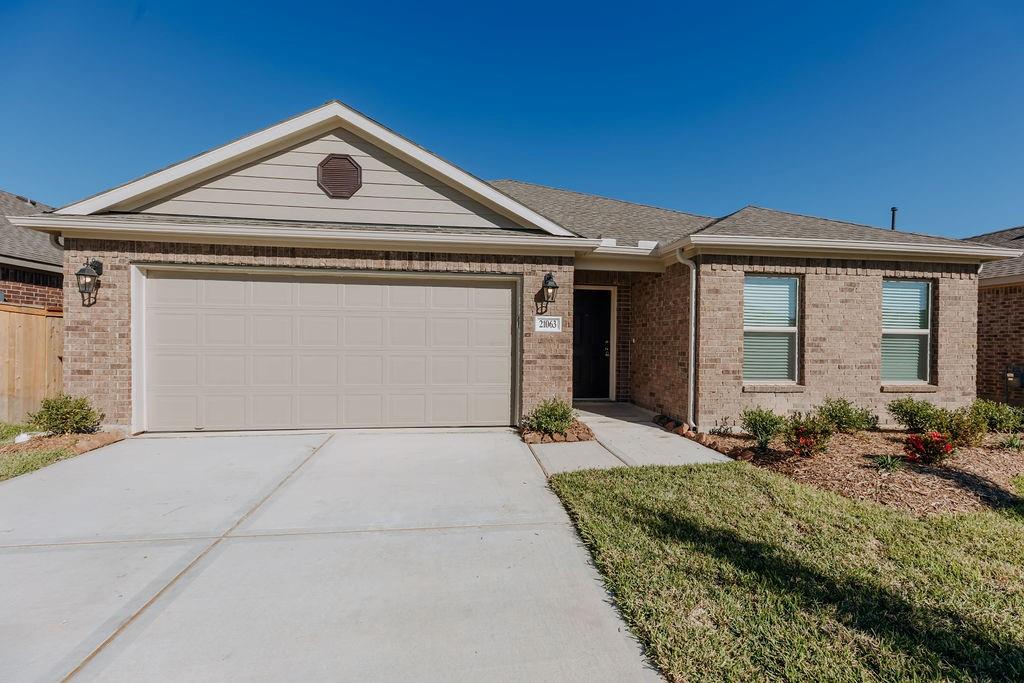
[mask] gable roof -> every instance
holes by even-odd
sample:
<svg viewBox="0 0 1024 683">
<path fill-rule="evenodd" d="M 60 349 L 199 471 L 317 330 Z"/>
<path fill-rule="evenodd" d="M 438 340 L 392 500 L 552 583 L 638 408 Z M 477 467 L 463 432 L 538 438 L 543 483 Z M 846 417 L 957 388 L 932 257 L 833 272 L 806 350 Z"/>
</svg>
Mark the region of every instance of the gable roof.
<svg viewBox="0 0 1024 683">
<path fill-rule="evenodd" d="M 360 113 L 333 99 L 317 108 L 102 193 L 61 208 L 55 212 L 62 215 L 88 215 L 108 211 L 131 210 L 275 152 L 311 136 L 339 127 L 347 129 L 402 160 L 442 181 L 473 199 L 516 221 L 539 228 L 552 235 L 571 237 L 573 233 L 506 194 Z"/>
<path fill-rule="evenodd" d="M 494 180 L 491 184 L 510 196 L 582 236 L 592 238 L 615 238 L 622 244 L 636 244 L 639 240 L 670 241 L 694 233 L 714 220 L 710 217 L 666 209 L 515 180 Z"/>
<path fill-rule="evenodd" d="M 21 265 L 28 267 L 37 264 L 47 270 L 53 270 L 53 266 L 62 269 L 63 264 L 63 250 L 52 243 L 49 235 L 26 228 L 14 225 L 5 216 L 25 216 L 53 210 L 50 206 L 0 190 L 0 258 L 13 259 L 27 262 Z"/>
<path fill-rule="evenodd" d="M 966 238 L 970 241 L 997 246 L 1020 249 L 1024 249 L 1024 225 Z M 1009 259 L 985 265 L 979 277 L 983 280 L 991 280 L 995 278 L 1024 279 L 1024 255 L 1016 258 Z"/>
</svg>

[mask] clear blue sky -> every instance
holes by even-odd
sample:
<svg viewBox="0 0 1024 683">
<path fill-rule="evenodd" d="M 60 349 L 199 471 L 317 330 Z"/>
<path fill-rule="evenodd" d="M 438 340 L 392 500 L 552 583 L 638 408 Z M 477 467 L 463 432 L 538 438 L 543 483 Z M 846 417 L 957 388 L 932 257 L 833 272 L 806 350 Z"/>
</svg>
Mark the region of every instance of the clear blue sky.
<svg viewBox="0 0 1024 683">
<path fill-rule="evenodd" d="M 503 3 L 249 2 L 230 7 L 218 2 L 0 2 L 3 60 L 0 69 L 0 188 L 59 205 L 90 195 L 337 97 L 480 177 L 520 179 L 716 216 L 750 204 L 887 226 L 889 205 L 900 206 L 900 227 L 960 237 L 1024 222 L 1024 2 L 692 3 Z"/>
</svg>

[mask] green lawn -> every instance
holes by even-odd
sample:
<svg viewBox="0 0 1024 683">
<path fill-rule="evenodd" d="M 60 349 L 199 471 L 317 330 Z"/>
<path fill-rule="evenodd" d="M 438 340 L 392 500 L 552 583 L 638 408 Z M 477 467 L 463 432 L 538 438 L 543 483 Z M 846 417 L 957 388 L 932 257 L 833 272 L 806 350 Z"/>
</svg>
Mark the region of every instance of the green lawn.
<svg viewBox="0 0 1024 683">
<path fill-rule="evenodd" d="M 620 608 L 653 660 L 671 680 L 807 680 L 811 681 L 1024 680 L 1024 510 L 1019 508 L 922 520 L 872 504 L 861 503 L 792 482 L 785 477 L 741 463 L 714 466 L 625 468 L 567 473 L 553 477 L 551 483 L 575 521 Z"/>
<path fill-rule="evenodd" d="M 0 481 L 2 481 L 37 470 L 74 455 L 73 451 L 62 449 L 31 451 L 8 455 L 0 455 Z"/>
<path fill-rule="evenodd" d="M 10 423 L 0 422 L 0 445 L 12 442 L 17 435 L 23 432 L 31 430 L 30 426 L 26 424 Z"/>
<path fill-rule="evenodd" d="M 36 470 L 73 455 L 71 451 L 63 449 L 53 449 L 10 454 L 0 454 L 0 482 L 8 479 Z M 32 429 L 29 425 L 21 424 L 0 422 L 0 445 L 11 443 L 18 434 Z"/>
</svg>

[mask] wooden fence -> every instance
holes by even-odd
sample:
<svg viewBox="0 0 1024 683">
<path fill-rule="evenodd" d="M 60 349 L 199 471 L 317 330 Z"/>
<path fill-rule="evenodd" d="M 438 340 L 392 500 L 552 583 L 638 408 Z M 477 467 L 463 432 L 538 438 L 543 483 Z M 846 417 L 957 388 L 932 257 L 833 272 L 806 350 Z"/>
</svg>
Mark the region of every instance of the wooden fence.
<svg viewBox="0 0 1024 683">
<path fill-rule="evenodd" d="M 0 421 L 15 422 L 24 420 L 28 413 L 37 410 L 42 399 L 62 391 L 63 336 L 63 312 L 0 303 L 0 395 Z"/>
</svg>

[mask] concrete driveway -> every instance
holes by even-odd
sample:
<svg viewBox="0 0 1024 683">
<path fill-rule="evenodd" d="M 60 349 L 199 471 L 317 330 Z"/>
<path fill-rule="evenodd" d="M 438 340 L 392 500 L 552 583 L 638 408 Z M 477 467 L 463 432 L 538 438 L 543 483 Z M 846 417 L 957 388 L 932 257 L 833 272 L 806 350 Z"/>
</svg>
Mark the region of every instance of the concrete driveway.
<svg viewBox="0 0 1024 683">
<path fill-rule="evenodd" d="M 82 680 L 232 680 L 240 679 L 343 680 L 656 680 L 611 604 L 562 510 L 529 450 L 508 430 L 415 431 L 409 430 L 269 435 L 221 435 L 133 438 L 0 485 L 0 680 L 58 680 L 70 674 Z"/>
</svg>

